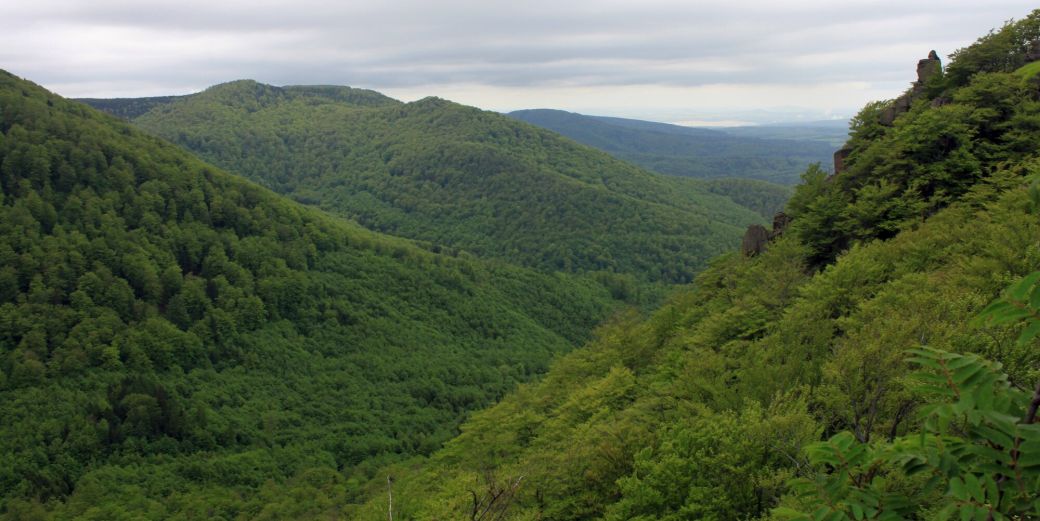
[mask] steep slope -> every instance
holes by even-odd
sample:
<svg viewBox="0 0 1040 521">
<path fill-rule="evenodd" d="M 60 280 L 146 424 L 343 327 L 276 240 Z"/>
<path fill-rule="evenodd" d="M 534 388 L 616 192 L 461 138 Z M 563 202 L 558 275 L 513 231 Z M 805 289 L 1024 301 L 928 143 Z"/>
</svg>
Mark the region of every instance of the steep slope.
<svg viewBox="0 0 1040 521">
<path fill-rule="evenodd" d="M 762 218 L 688 180 L 654 175 L 548 132 L 499 115 L 432 98 L 406 104 L 389 103 L 381 107 L 362 107 L 321 95 L 293 96 L 298 87 L 278 88 L 250 82 L 234 82 L 162 105 L 133 120 L 140 127 L 189 148 L 204 158 L 308 204 L 354 218 L 370 229 L 545 269 L 575 272 L 608 271 L 652 281 L 689 281 L 708 259 L 736 244 L 741 228 Z"/>
<path fill-rule="evenodd" d="M 829 462 L 814 468 L 803 448 L 842 431 L 851 456 L 888 441 L 917 439 L 924 415 L 941 409 L 954 416 L 950 436 L 988 423 L 963 407 L 992 398 L 984 392 L 926 408 L 935 395 L 915 391 L 921 384 L 909 376 L 908 349 L 924 345 L 953 352 L 976 353 L 1001 364 L 1012 390 L 1028 397 L 1040 379 L 1040 340 L 1020 345 L 1018 323 L 977 324 L 972 319 L 1011 282 L 1040 268 L 1040 97 L 1037 84 L 1012 73 L 1024 63 L 1023 49 L 1040 47 L 1040 10 L 956 53 L 946 73 L 910 91 L 918 94 L 893 121 L 882 115 L 899 100 L 868 105 L 857 118 L 847 151 L 851 166 L 834 177 L 811 167 L 788 208 L 795 221 L 757 257 L 724 256 L 648 319 L 620 318 L 602 328 L 594 341 L 557 362 L 543 380 L 522 387 L 463 425 L 463 433 L 428 460 L 392 467 L 395 519 L 454 519 L 475 511 L 491 513 L 485 519 L 623 520 L 754 519 L 814 519 L 948 519 L 938 512 L 948 506 L 969 506 L 959 518 L 1006 519 L 998 488 L 1006 485 L 1009 467 L 1037 466 L 1040 444 L 1011 439 L 929 454 L 930 463 L 951 470 L 976 453 L 987 470 L 959 481 L 950 473 L 911 473 L 922 466 L 908 460 L 847 473 L 843 452 L 818 449 L 813 460 Z M 846 482 L 856 498 L 883 497 L 867 510 L 848 509 L 848 504 L 813 504 L 789 488 L 789 479 L 829 474 L 838 481 L 818 481 L 823 497 L 831 483 Z M 387 510 L 385 482 L 370 487 L 370 500 L 356 515 L 365 520 Z M 1040 480 L 1016 479 L 1022 488 L 1013 492 L 1036 505 L 1022 507 L 1040 516 Z M 949 386 L 964 366 L 936 367 L 940 371 L 924 384 Z M 993 489 L 984 493 L 958 493 L 967 482 Z M 1017 426 L 1037 440 L 1036 424 Z M 921 503 L 898 503 L 903 494 L 921 498 Z M 1017 416 L 997 419 L 1012 424 L 1023 421 Z"/>
<path fill-rule="evenodd" d="M 816 162 L 829 162 L 834 148 L 829 143 L 812 140 L 785 140 L 730 135 L 722 131 L 619 118 L 589 116 L 557 110 L 537 109 L 511 112 L 509 116 L 552 130 L 577 141 L 603 150 L 621 159 L 632 162 L 650 170 L 670 175 L 703 178 L 719 178 L 724 177 L 757 179 L 785 185 L 797 184 L 799 174 L 808 164 Z"/>
<path fill-rule="evenodd" d="M 542 372 L 551 358 L 589 337 L 589 330 L 617 305 L 597 283 L 423 250 L 407 240 L 383 236 L 293 202 L 199 161 L 194 156 L 81 104 L 63 99 L 0 71 L 0 419 L 0 515 L 7 519 L 81 516 L 92 519 L 255 518 L 263 507 L 263 489 L 290 480 L 354 484 L 378 464 L 436 449 L 471 409 L 487 405 L 516 384 Z"/>
</svg>

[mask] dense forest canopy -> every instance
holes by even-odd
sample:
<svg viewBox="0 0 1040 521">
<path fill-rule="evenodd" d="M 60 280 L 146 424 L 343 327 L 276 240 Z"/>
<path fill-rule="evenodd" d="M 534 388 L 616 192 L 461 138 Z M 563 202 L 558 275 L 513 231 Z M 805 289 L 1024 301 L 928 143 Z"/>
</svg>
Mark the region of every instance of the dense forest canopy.
<svg viewBox="0 0 1040 521">
<path fill-rule="evenodd" d="M 0 71 L 0 515 L 5 519 L 71 518 L 94 519 L 227 519 L 264 517 L 272 489 L 287 482 L 350 493 L 380 464 L 439 448 L 470 410 L 488 405 L 514 386 L 544 371 L 551 358 L 588 338 L 591 328 L 619 305 L 602 283 L 562 274 L 546 274 L 448 252 L 434 253 L 405 240 L 381 235 L 290 201 L 196 159 L 191 154 L 79 103 L 69 101 Z M 377 95 L 332 89 L 321 91 L 357 103 L 384 102 Z M 616 297 L 625 296 L 625 285 L 611 286 Z"/>
<path fill-rule="evenodd" d="M 403 104 L 364 90 L 372 97 L 365 102 L 312 87 L 277 87 L 239 80 L 158 105 L 132 121 L 138 126 L 188 148 L 205 159 L 298 200 L 352 218 L 371 229 L 546 270 L 572 272 L 608 272 L 654 282 L 687 282 L 714 256 L 735 246 L 744 226 L 764 219 L 756 212 L 776 198 L 770 190 L 747 197 L 755 212 L 695 181 L 653 174 L 551 133 L 503 116 L 434 98 Z M 742 186 L 732 186 L 726 193 L 741 192 Z"/>
</svg>

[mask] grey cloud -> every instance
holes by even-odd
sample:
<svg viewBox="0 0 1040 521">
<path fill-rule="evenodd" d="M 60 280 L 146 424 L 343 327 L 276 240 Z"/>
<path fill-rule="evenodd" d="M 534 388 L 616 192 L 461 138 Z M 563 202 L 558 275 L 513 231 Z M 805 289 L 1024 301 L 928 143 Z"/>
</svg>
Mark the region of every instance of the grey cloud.
<svg viewBox="0 0 1040 521">
<path fill-rule="evenodd" d="M 336 83 L 388 89 L 432 85 L 471 84 L 506 87 L 654 85 L 691 86 L 719 83 L 747 84 L 871 82 L 897 84 L 911 80 L 914 61 L 933 47 L 946 54 L 1009 18 L 1027 14 L 1032 7 L 1023 1 L 999 0 L 984 3 L 973 0 L 906 2 L 865 0 L 777 2 L 750 0 L 719 2 L 655 0 L 635 1 L 593 0 L 502 2 L 403 0 L 376 2 L 189 0 L 179 2 L 40 0 L 0 4 L 0 66 L 46 85 L 61 85 L 65 95 L 148 94 L 167 85 L 170 92 L 246 77 L 279 84 Z"/>
</svg>

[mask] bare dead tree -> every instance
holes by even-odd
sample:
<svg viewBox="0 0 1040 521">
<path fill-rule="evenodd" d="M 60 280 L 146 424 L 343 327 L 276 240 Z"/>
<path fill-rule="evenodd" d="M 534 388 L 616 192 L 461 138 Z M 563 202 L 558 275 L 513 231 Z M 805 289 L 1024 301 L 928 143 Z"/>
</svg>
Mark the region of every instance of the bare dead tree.
<svg viewBox="0 0 1040 521">
<path fill-rule="evenodd" d="M 389 475 L 387 476 L 388 496 L 388 515 L 389 521 L 393 521 L 393 507 L 392 486 L 393 478 Z"/>
<path fill-rule="evenodd" d="M 469 490 L 472 497 L 472 506 L 470 514 L 470 521 L 500 521 L 504 519 L 514 499 L 524 477 L 522 474 L 510 483 L 508 480 L 500 484 L 497 480 L 493 469 L 487 468 L 484 472 L 483 478 L 484 482 L 484 490 L 479 493 L 474 490 Z"/>
</svg>

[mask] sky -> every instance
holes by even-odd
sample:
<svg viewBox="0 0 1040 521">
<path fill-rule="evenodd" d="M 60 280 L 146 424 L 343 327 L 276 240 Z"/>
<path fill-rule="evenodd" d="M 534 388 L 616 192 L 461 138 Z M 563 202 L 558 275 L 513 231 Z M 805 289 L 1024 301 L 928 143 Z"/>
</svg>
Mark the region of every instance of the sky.
<svg viewBox="0 0 1040 521">
<path fill-rule="evenodd" d="M 0 0 L 0 67 L 67 97 L 128 97 L 191 93 L 230 80 L 251 79 L 276 85 L 335 84 L 374 89 L 406 102 L 433 95 L 497 112 L 539 107 L 697 125 L 718 125 L 846 118 L 868 101 L 896 97 L 913 81 L 916 62 L 934 48 L 943 57 L 1013 18 L 1023 18 L 1034 6 L 1019 0 L 870 1 L 866 0 L 678 0 L 466 0 L 294 1 L 248 0 Z"/>
</svg>

